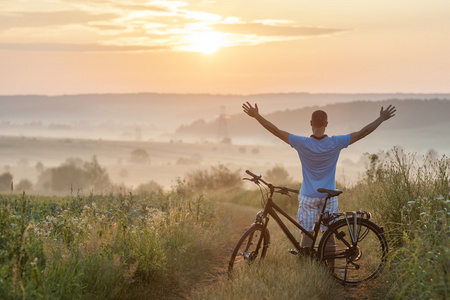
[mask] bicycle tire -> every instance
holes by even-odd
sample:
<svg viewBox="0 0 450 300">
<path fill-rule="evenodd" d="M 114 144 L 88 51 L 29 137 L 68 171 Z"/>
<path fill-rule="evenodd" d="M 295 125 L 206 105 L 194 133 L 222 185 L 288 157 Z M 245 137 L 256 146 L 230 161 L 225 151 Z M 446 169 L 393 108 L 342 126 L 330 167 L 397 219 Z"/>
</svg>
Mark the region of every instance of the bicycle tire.
<svg viewBox="0 0 450 300">
<path fill-rule="evenodd" d="M 244 233 L 236 245 L 232 253 L 229 263 L 228 270 L 230 276 L 233 270 L 240 269 L 246 265 L 251 264 L 256 261 L 263 260 L 265 256 L 270 243 L 270 235 L 268 229 L 265 229 L 264 235 L 263 233 L 264 227 L 261 225 L 253 225 Z M 259 249 L 256 249 L 260 238 L 262 238 Z"/>
<path fill-rule="evenodd" d="M 374 223 L 367 219 L 357 218 L 356 227 L 356 232 L 353 218 L 342 219 L 332 224 L 323 235 L 319 244 L 319 257 L 330 270 L 334 278 L 341 283 L 348 285 L 357 285 L 374 278 L 379 275 L 385 264 L 388 250 L 387 243 L 381 228 Z M 332 236 L 336 239 L 333 247 L 325 247 Z M 356 236 L 356 247 L 352 240 L 352 234 Z"/>
</svg>

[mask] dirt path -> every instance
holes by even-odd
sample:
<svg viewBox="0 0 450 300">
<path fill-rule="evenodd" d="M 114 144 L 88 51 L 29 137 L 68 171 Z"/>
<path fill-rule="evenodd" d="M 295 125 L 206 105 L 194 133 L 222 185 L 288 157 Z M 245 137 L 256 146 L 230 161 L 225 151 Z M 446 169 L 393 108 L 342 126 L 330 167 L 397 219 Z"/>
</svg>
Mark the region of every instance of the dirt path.
<svg viewBox="0 0 450 300">
<path fill-rule="evenodd" d="M 227 273 L 229 259 L 234 248 L 239 239 L 242 235 L 251 225 L 253 223 L 254 217 L 258 211 L 258 208 L 239 205 L 231 203 L 218 203 L 221 210 L 221 217 L 225 219 L 225 223 L 228 224 L 226 230 L 227 232 L 223 234 L 223 239 L 215 242 L 219 243 L 217 248 L 221 249 L 216 259 L 215 268 L 211 270 L 208 274 L 205 274 L 204 280 L 195 287 L 187 298 L 190 299 L 197 299 L 201 293 L 212 288 L 222 280 L 225 280 Z"/>
<path fill-rule="evenodd" d="M 206 274 L 204 280 L 196 286 L 186 298 L 189 299 L 202 299 L 206 298 L 201 294 L 213 288 L 222 281 L 227 279 L 227 271 L 229 258 L 236 244 L 246 229 L 248 229 L 252 223 L 256 214 L 260 209 L 253 207 L 244 206 L 230 203 L 218 203 L 221 209 L 221 217 L 224 218 L 227 224 L 226 233 L 224 232 L 222 240 L 217 241 L 220 252 L 218 255 L 215 265 L 216 267 Z M 346 295 L 345 299 L 374 299 L 372 291 L 377 288 L 376 286 L 377 282 L 370 282 L 354 287 L 343 287 Z"/>
</svg>

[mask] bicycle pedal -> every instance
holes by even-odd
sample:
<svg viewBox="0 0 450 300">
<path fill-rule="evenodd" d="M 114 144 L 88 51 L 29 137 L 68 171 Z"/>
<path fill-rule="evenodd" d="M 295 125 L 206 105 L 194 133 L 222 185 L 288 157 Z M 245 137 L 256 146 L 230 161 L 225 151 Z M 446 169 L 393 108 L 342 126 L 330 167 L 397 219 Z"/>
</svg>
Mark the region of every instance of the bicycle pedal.
<svg viewBox="0 0 450 300">
<path fill-rule="evenodd" d="M 294 249 L 289 249 L 288 252 L 294 255 L 298 255 L 298 252 Z"/>
</svg>

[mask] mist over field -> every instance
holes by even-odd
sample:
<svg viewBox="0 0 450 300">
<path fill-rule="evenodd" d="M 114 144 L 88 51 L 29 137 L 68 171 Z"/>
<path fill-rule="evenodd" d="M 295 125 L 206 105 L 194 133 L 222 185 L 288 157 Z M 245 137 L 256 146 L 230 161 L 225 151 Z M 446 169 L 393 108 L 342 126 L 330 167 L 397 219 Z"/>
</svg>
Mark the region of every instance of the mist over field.
<svg viewBox="0 0 450 300">
<path fill-rule="evenodd" d="M 295 134 L 310 136 L 311 132 L 309 122 L 311 113 L 319 107 L 329 113 L 328 135 L 346 134 L 360 129 L 378 117 L 380 107 L 392 104 L 398 108 L 396 117 L 381 125 L 376 132 L 342 152 L 337 172 L 338 181 L 348 184 L 356 180 L 366 164 L 364 153 L 375 153 L 381 150 L 387 151 L 397 146 L 409 151 L 425 154 L 431 149 L 441 155 L 450 153 L 449 127 L 450 95 L 446 94 L 328 94 L 288 93 L 282 94 L 247 95 L 117 94 L 50 96 L 0 96 L 0 174 L 9 173 L 17 189 L 24 188 L 32 192 L 52 192 L 67 193 L 77 188 L 89 189 L 88 176 L 79 182 L 62 182 L 60 187 L 53 186 L 49 177 L 51 173 L 67 171 L 67 165 L 73 166 L 72 172 L 87 172 L 86 168 L 102 168 L 111 184 L 135 187 L 152 182 L 167 188 L 175 184 L 177 179 L 192 171 L 222 164 L 234 170 L 250 169 L 260 174 L 275 166 L 283 166 L 295 180 L 301 181 L 301 170 L 297 153 L 287 145 L 273 137 L 254 120 L 243 114 L 241 106 L 243 102 L 258 103 L 260 112 L 280 128 Z"/>
</svg>

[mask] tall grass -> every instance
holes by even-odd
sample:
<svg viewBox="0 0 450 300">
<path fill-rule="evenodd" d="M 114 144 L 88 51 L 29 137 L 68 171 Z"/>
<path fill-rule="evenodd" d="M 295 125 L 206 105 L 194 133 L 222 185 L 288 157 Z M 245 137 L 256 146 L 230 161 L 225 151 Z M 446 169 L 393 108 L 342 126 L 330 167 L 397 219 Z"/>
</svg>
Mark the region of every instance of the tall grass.
<svg viewBox="0 0 450 300">
<path fill-rule="evenodd" d="M 405 153 L 400 149 L 395 148 L 388 152 L 369 155 L 370 161 L 365 177 L 352 190 L 352 194 L 358 194 L 364 206 L 370 208 L 374 213 L 376 220 L 384 225 L 391 249 L 389 267 L 385 272 L 386 283 L 383 291 L 384 295 L 396 299 L 444 299 L 450 297 L 450 202 L 449 198 L 450 186 L 450 158 L 444 156 L 438 157 L 432 152 L 425 156 L 421 156 L 414 153 Z"/>
<path fill-rule="evenodd" d="M 372 209 L 378 219 L 384 224 L 390 228 L 402 222 L 402 210 L 410 201 L 414 201 L 419 197 L 428 199 L 440 197 L 440 196 L 447 197 L 450 191 L 450 159 L 444 155 L 440 158 L 431 152 L 425 156 L 421 156 L 414 153 L 406 153 L 402 150 L 394 147 L 391 151 L 374 154 L 368 154 L 370 162 L 367 167 L 365 176 L 356 187 L 361 202 Z"/>
<path fill-rule="evenodd" d="M 180 294 L 187 295 L 192 287 L 213 265 L 218 253 L 210 241 L 218 236 L 219 228 L 213 228 L 216 211 L 203 197 L 191 195 L 181 188 L 164 194 L 134 195 L 127 193 L 104 195 L 77 195 L 66 197 L 56 197 L 0 195 L 0 299 L 26 298 L 31 299 L 142 299 L 166 297 Z"/>
</svg>

